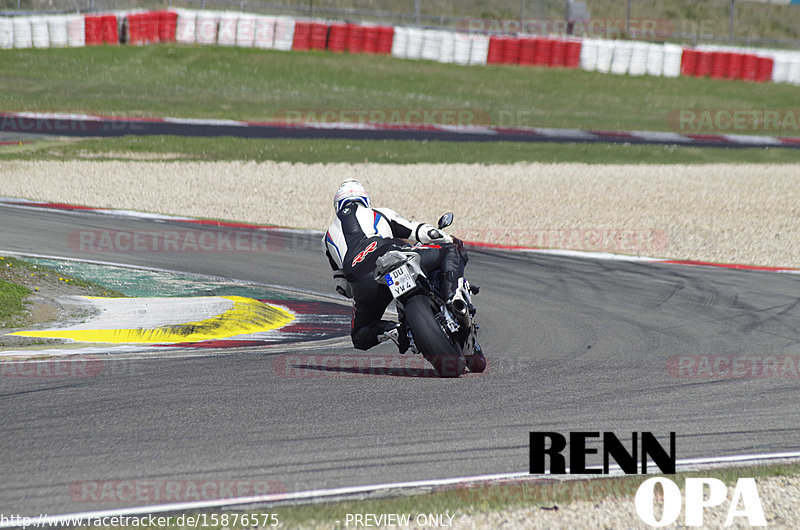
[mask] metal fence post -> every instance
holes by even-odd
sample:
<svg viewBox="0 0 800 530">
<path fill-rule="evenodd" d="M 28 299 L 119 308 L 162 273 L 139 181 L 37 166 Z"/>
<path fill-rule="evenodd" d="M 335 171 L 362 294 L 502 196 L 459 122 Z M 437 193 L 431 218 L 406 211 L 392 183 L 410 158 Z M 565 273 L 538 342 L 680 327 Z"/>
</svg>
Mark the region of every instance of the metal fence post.
<svg viewBox="0 0 800 530">
<path fill-rule="evenodd" d="M 735 5 L 735 0 L 731 0 L 730 4 L 729 33 L 729 41 L 733 43 L 734 37 L 734 27 Z"/>
<path fill-rule="evenodd" d="M 626 27 L 625 31 L 626 35 L 626 38 L 630 38 L 630 29 L 631 7 L 631 0 L 627 0 L 626 22 Z"/>
<path fill-rule="evenodd" d="M 414 6 L 415 14 L 415 24 L 418 25 L 420 24 L 420 15 L 421 5 L 420 7 L 421 0 L 415 0 L 415 8 Z"/>
</svg>

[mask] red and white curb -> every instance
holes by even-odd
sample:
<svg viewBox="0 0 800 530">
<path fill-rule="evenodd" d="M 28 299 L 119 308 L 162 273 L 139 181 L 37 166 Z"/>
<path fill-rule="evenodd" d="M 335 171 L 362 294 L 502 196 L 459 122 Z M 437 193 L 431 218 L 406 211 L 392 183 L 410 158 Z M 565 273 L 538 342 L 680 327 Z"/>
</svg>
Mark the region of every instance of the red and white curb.
<svg viewBox="0 0 800 530">
<path fill-rule="evenodd" d="M 332 502 L 352 499 L 377 498 L 408 493 L 430 492 L 440 490 L 524 482 L 529 483 L 574 480 L 585 480 L 629 476 L 623 474 L 619 466 L 613 465 L 609 467 L 610 475 L 532 475 L 524 471 L 520 472 L 401 482 L 321 489 L 208 500 L 204 500 L 57 515 L 29 516 L 31 526 L 79 525 L 83 521 L 114 517 L 172 513 L 183 513 L 194 510 L 241 507 L 241 509 L 252 509 L 279 504 L 300 504 L 316 502 Z M 747 466 L 763 464 L 791 463 L 800 460 L 800 452 L 722 456 L 718 457 L 681 459 L 676 461 L 676 472 L 684 472 L 712 469 L 738 465 Z M 0 522 L 0 528 L 21 526 L 9 522 Z"/>
<path fill-rule="evenodd" d="M 0 112 L 0 132 L 85 137 L 112 137 L 128 135 L 168 135 L 209 137 L 226 136 L 249 138 L 316 138 L 465 141 L 504 141 L 527 142 L 647 144 L 701 147 L 755 148 L 766 147 L 800 148 L 800 137 L 718 134 L 683 134 L 675 132 L 645 131 L 618 131 L 521 127 L 505 127 L 485 125 L 461 125 L 355 122 L 303 122 L 281 121 L 262 122 L 219 119 L 161 118 L 147 118 L 61 113 Z"/>
<path fill-rule="evenodd" d="M 0 205 L 24 208 L 37 208 L 53 210 L 72 211 L 103 215 L 121 216 L 162 221 L 171 221 L 199 225 L 269 231 L 287 234 L 302 234 L 323 236 L 324 232 L 316 230 L 284 228 L 268 225 L 212 220 L 134 211 L 130 210 L 98 208 L 63 203 L 47 202 L 5 197 L 0 197 Z M 540 248 L 500 244 L 488 242 L 464 241 L 469 247 L 553 255 L 586 259 L 668 264 L 677 265 L 718 267 L 727 269 L 800 274 L 800 268 L 781 267 L 689 260 L 680 260 L 674 259 L 577 250 Z"/>
</svg>

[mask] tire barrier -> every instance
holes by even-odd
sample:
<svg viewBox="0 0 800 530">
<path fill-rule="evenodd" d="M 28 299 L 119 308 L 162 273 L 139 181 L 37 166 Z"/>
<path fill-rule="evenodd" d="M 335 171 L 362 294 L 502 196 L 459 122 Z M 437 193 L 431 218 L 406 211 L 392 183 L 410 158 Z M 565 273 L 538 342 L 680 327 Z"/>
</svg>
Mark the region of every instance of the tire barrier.
<svg viewBox="0 0 800 530">
<path fill-rule="evenodd" d="M 197 14 L 194 10 L 181 9 L 176 11 L 177 13 L 177 25 L 175 39 L 177 42 L 187 44 L 194 44 L 196 40 Z"/>
<path fill-rule="evenodd" d="M 363 48 L 364 28 L 357 24 L 347 24 L 347 34 L 345 50 L 350 54 L 361 53 Z"/>
<path fill-rule="evenodd" d="M 239 18 L 239 14 L 234 12 L 220 12 L 219 14 L 217 36 L 217 43 L 222 46 L 236 46 L 237 26 Z"/>
<path fill-rule="evenodd" d="M 504 53 L 503 49 L 504 41 L 502 37 L 496 36 L 491 36 L 489 40 L 489 44 L 487 58 L 487 64 L 498 64 L 502 62 Z"/>
<path fill-rule="evenodd" d="M 697 58 L 698 52 L 694 50 L 690 49 L 685 49 L 682 54 L 681 69 L 681 76 L 694 76 L 697 66 Z"/>
<path fill-rule="evenodd" d="M 70 47 L 81 47 L 85 46 L 85 20 L 83 16 L 79 15 L 72 15 L 67 17 L 67 23 L 68 45 Z"/>
<path fill-rule="evenodd" d="M 255 48 L 266 49 L 273 49 L 278 48 L 279 43 L 276 37 L 278 30 L 278 20 L 276 17 L 264 16 L 256 16 L 255 21 L 254 40 L 253 45 Z M 291 47 L 291 39 L 285 44 L 279 44 L 283 46 Z M 292 25 L 290 34 L 293 37 L 294 26 Z M 286 28 L 282 28 L 282 33 L 289 30 Z"/>
<path fill-rule="evenodd" d="M 159 11 L 158 14 L 158 36 L 160 42 L 175 42 L 177 23 L 177 13 L 170 11 Z"/>
<path fill-rule="evenodd" d="M 758 57 L 758 63 L 756 77 L 755 82 L 765 82 L 771 80 L 772 78 L 774 63 L 774 59 L 771 57 Z"/>
<path fill-rule="evenodd" d="M 551 54 L 550 59 L 548 65 L 550 67 L 561 67 L 566 65 L 566 42 L 562 40 L 552 40 L 551 50 Z"/>
<path fill-rule="evenodd" d="M 122 23 L 123 41 L 128 44 L 135 45 L 142 45 L 160 42 L 172 42 L 176 41 L 178 22 L 180 17 L 178 13 L 167 11 L 152 11 L 148 12 L 129 13 Z M 191 25 L 194 27 L 194 18 Z"/>
<path fill-rule="evenodd" d="M 652 76 L 665 76 L 664 69 L 666 50 L 664 46 L 659 44 L 649 43 L 647 45 L 645 71 L 646 74 Z"/>
<path fill-rule="evenodd" d="M 363 53 L 372 54 L 376 54 L 378 49 L 379 26 L 364 26 L 363 32 L 362 51 Z"/>
<path fill-rule="evenodd" d="M 33 48 L 46 48 L 50 47 L 50 40 L 49 35 L 48 22 L 45 17 L 35 16 L 30 18 L 32 41 Z"/>
<path fill-rule="evenodd" d="M 337 53 L 343 53 L 346 48 L 348 29 L 347 24 L 341 23 L 335 23 L 330 26 L 328 41 L 328 50 Z"/>
<path fill-rule="evenodd" d="M 328 34 L 328 25 L 323 23 L 312 23 L 310 26 L 310 42 L 309 40 L 310 49 L 315 50 L 326 50 Z"/>
<path fill-rule="evenodd" d="M 663 76 L 668 77 L 678 77 L 681 75 L 681 71 L 683 48 L 680 46 L 675 44 L 665 43 L 663 46 L 664 59 L 663 57 Z"/>
<path fill-rule="evenodd" d="M 538 66 L 549 66 L 552 53 L 553 42 L 549 39 L 539 38 L 535 40 L 535 45 L 534 64 Z"/>
<path fill-rule="evenodd" d="M 296 25 L 294 19 L 290 17 L 277 17 L 275 19 L 273 37 L 273 49 L 287 51 L 292 49 L 293 38 Z M 257 27 L 256 40 L 256 44 L 258 44 L 258 29 Z"/>
<path fill-rule="evenodd" d="M 378 37 L 376 54 L 388 55 L 392 53 L 394 34 L 395 29 L 391 26 L 378 26 Z"/>
<path fill-rule="evenodd" d="M 580 68 L 580 60 L 582 45 L 582 40 L 578 39 L 571 39 L 566 42 L 565 68 Z"/>
<path fill-rule="evenodd" d="M 529 66 L 535 64 L 535 60 L 536 40 L 532 38 L 524 38 L 520 40 L 519 57 L 519 64 Z"/>
<path fill-rule="evenodd" d="M 713 61 L 713 53 L 709 52 L 698 52 L 695 71 L 694 74 L 695 77 L 709 77 L 712 71 Z"/>
<path fill-rule="evenodd" d="M 713 46 L 682 47 L 677 44 L 582 38 L 558 38 L 524 35 L 484 35 L 451 30 L 296 19 L 283 16 L 265 16 L 243 12 L 198 10 L 177 8 L 168 10 L 42 16 L 0 16 L 0 49 L 23 48 L 74 47 L 125 43 L 131 45 L 143 45 L 161 42 L 247 47 L 282 50 L 304 50 L 391 55 L 398 58 L 468 65 L 502 64 L 556 68 L 563 67 L 617 75 L 679 77 L 706 77 L 711 79 L 800 84 L 800 52 Z"/>
<path fill-rule="evenodd" d="M 104 44 L 115 45 L 119 44 L 119 32 L 118 23 L 116 15 L 110 14 L 99 14 L 97 15 L 86 15 L 84 18 L 84 26 L 85 30 L 84 41 L 86 46 L 100 45 Z"/>
<path fill-rule="evenodd" d="M 219 20 L 219 16 L 217 12 L 209 11 L 199 11 L 196 16 L 195 41 L 198 44 L 211 45 L 216 44 Z"/>
<path fill-rule="evenodd" d="M 647 73 L 648 56 L 650 51 L 648 42 L 633 42 L 631 49 L 631 54 L 630 63 L 628 71 L 628 74 L 634 76 L 641 76 Z"/>
<path fill-rule="evenodd" d="M 444 31 L 442 34 L 442 39 L 438 61 L 444 63 L 455 63 L 455 50 L 456 32 Z"/>
<path fill-rule="evenodd" d="M 800 84 L 800 79 L 793 79 L 791 75 L 793 64 L 800 63 L 800 53 L 774 50 L 749 50 L 745 52 L 737 48 L 728 48 L 707 46 L 684 50 L 681 71 L 682 76 L 706 77 L 719 80 L 740 80 L 758 82 L 768 82 L 768 81 Z"/>
<path fill-rule="evenodd" d="M 248 14 L 241 14 L 237 21 L 235 42 L 237 47 L 254 47 L 255 38 L 256 16 Z"/>
<path fill-rule="evenodd" d="M 0 17 L 0 49 L 10 49 L 14 47 L 13 19 L 6 17 Z"/>
<path fill-rule="evenodd" d="M 630 66 L 634 42 L 628 41 L 617 41 L 614 46 L 612 63 L 610 72 L 613 74 L 620 75 L 626 74 Z"/>
<path fill-rule="evenodd" d="M 479 35 L 469 36 L 471 42 L 470 65 L 483 65 L 487 64 L 487 57 L 489 48 L 490 40 L 488 36 Z"/>
<path fill-rule="evenodd" d="M 741 79 L 754 81 L 756 77 L 758 65 L 758 57 L 754 55 L 749 54 L 745 54 L 743 58 L 742 64 Z"/>
<path fill-rule="evenodd" d="M 501 60 L 502 64 L 519 64 L 520 39 L 512 38 L 503 38 L 504 43 L 503 46 L 503 52 Z"/>
<path fill-rule="evenodd" d="M 301 21 L 297 21 L 295 25 L 295 29 L 293 37 L 292 48 L 293 50 L 302 51 L 309 50 L 310 46 L 311 26 L 309 22 Z"/>
<path fill-rule="evenodd" d="M 513 64 L 533 66 L 580 68 L 581 63 L 582 49 L 584 41 L 577 39 L 558 39 L 525 37 L 519 38 L 507 36 L 490 36 L 488 40 L 488 48 L 486 54 L 486 64 Z M 592 48 L 588 53 L 593 53 L 596 48 Z"/>
<path fill-rule="evenodd" d="M 33 46 L 31 25 L 29 17 L 18 17 L 13 19 L 13 36 L 14 48 L 30 48 Z"/>
<path fill-rule="evenodd" d="M 68 33 L 68 18 L 61 16 L 51 16 L 46 18 L 48 26 L 49 38 L 49 47 L 62 48 L 67 47 L 69 42 Z"/>
<path fill-rule="evenodd" d="M 614 41 L 600 40 L 598 46 L 596 69 L 598 72 L 605 73 L 611 73 L 611 68 L 613 60 L 615 44 Z"/>
<path fill-rule="evenodd" d="M 711 52 L 712 57 L 711 78 L 716 79 L 726 79 L 727 77 L 731 53 L 727 52 Z"/>
<path fill-rule="evenodd" d="M 85 37 L 85 46 L 91 46 L 100 45 L 103 43 L 102 22 L 102 16 L 91 15 L 84 17 Z"/>
<path fill-rule="evenodd" d="M 599 48 L 600 46 L 600 41 L 596 39 L 584 39 L 583 42 L 580 54 L 579 65 L 581 69 L 588 71 L 594 71 L 597 69 Z"/>
</svg>

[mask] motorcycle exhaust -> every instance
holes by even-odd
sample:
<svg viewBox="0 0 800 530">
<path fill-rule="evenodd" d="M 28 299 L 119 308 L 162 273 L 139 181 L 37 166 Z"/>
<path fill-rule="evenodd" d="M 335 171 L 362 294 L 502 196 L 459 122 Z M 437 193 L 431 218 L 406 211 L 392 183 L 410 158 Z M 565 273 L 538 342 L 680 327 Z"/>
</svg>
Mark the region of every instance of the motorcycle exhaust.
<svg viewBox="0 0 800 530">
<path fill-rule="evenodd" d="M 468 310 L 468 305 L 464 300 L 460 298 L 456 298 L 452 303 L 452 308 L 454 312 L 460 316 L 465 316 Z"/>
</svg>

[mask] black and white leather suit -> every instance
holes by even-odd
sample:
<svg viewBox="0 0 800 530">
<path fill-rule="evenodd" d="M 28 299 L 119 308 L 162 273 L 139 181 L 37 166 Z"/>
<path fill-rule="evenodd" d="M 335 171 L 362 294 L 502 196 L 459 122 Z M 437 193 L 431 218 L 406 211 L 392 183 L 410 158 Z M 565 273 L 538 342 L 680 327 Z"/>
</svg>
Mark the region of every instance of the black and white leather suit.
<svg viewBox="0 0 800 530">
<path fill-rule="evenodd" d="M 324 237 L 325 251 L 333 270 L 338 292 L 352 296 L 354 303 L 351 336 L 355 349 L 367 350 L 379 343 L 379 335 L 395 324 L 380 319 L 393 298 L 387 286 L 378 284 L 373 278 L 377 259 L 388 251 L 406 245 L 408 240 L 424 244 L 413 248 L 421 257 L 421 265 L 426 274 L 438 269 L 442 272 L 443 287 L 448 300 L 456 291 L 458 279 L 463 276 L 467 256 L 463 244 L 429 224 L 413 222 L 405 219 L 390 209 L 367 207 L 353 200 L 342 207 Z"/>
</svg>

